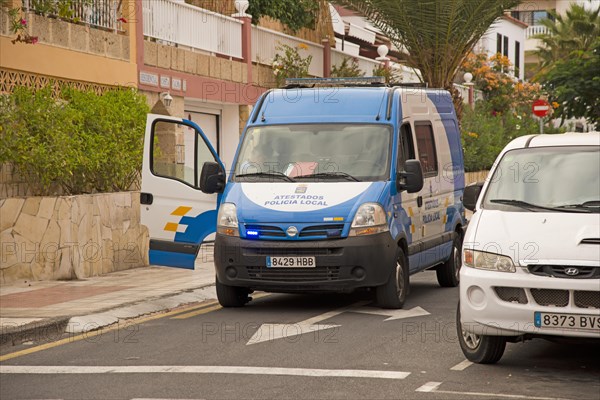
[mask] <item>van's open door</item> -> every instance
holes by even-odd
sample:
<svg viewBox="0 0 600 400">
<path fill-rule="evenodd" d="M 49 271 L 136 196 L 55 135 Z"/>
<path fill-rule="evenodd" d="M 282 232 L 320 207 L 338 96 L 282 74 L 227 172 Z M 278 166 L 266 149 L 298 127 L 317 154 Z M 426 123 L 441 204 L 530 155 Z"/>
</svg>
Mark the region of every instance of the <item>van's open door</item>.
<svg viewBox="0 0 600 400">
<path fill-rule="evenodd" d="M 221 196 L 217 194 L 205 194 L 200 189 L 200 175 L 205 162 L 218 163 L 224 176 L 224 168 L 215 151 L 200 128 L 191 121 L 166 116 L 149 114 L 147 118 L 144 147 L 141 193 L 141 223 L 148 227 L 150 240 L 149 249 L 149 264 L 193 269 L 196 257 L 200 246 L 205 239 L 216 231 L 217 206 Z"/>
</svg>

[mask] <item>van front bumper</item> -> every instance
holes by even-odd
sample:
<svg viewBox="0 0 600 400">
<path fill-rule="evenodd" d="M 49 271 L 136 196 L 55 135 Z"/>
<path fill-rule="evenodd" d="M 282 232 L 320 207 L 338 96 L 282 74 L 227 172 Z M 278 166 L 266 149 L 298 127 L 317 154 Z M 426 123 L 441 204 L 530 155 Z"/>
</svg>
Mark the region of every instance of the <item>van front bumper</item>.
<svg viewBox="0 0 600 400">
<path fill-rule="evenodd" d="M 358 288 L 379 286 L 386 283 L 396 264 L 397 246 L 388 232 L 379 234 L 331 240 L 313 241 L 285 241 L 249 240 L 217 234 L 215 244 L 214 255 L 216 271 L 219 282 L 231 286 L 246 287 L 250 289 L 277 292 L 295 292 L 318 291 L 348 292 Z M 306 268 L 267 268 L 267 260 L 268 256 L 291 257 L 315 257 L 316 267 Z"/>
</svg>

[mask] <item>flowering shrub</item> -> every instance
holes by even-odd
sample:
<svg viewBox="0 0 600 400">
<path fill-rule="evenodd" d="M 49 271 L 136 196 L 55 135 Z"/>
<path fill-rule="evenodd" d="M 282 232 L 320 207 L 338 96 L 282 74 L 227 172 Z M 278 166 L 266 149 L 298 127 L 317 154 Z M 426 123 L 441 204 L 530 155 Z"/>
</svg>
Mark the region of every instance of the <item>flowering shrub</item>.
<svg viewBox="0 0 600 400">
<path fill-rule="evenodd" d="M 299 50 L 308 51 L 308 46 L 302 43 L 296 47 L 292 47 L 284 44 L 277 47 L 280 52 L 275 57 L 272 64 L 273 71 L 278 87 L 283 86 L 286 78 L 300 78 L 309 76 L 308 72 L 312 59 L 312 54 L 305 57 L 300 56 Z"/>
<path fill-rule="evenodd" d="M 330 76 L 339 78 L 346 77 L 362 77 L 366 74 L 359 68 L 358 62 L 356 58 L 350 58 L 346 57 L 339 66 L 334 66 L 332 67 Z"/>
<path fill-rule="evenodd" d="M 27 20 L 21 17 L 21 8 L 13 8 L 8 11 L 9 15 L 11 30 L 12 33 L 17 35 L 11 42 L 15 44 L 19 42 L 30 44 L 35 44 L 39 41 L 37 36 L 31 36 L 27 31 Z"/>
</svg>

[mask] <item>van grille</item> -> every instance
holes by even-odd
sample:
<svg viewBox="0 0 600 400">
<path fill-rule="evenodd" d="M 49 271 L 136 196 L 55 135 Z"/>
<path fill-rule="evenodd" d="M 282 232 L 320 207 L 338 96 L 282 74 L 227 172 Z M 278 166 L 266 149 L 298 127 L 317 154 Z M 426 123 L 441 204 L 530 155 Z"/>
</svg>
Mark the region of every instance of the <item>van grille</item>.
<svg viewBox="0 0 600 400">
<path fill-rule="evenodd" d="M 314 282 L 321 281 L 339 281 L 340 267 L 297 268 L 283 268 L 247 267 L 247 272 L 250 279 L 257 281 L 266 281 L 292 283 Z"/>
<path fill-rule="evenodd" d="M 590 291 L 575 291 L 574 295 L 575 305 L 581 308 L 591 308 L 600 309 L 600 292 Z"/>
<path fill-rule="evenodd" d="M 513 303 L 526 304 L 528 303 L 527 297 L 524 289 L 520 288 L 506 287 L 494 287 L 495 291 L 499 298 L 504 301 Z"/>
<path fill-rule="evenodd" d="M 286 233 L 280 228 L 275 226 L 259 225 L 246 225 L 246 231 L 251 230 L 259 232 L 259 237 L 287 237 Z"/>
<path fill-rule="evenodd" d="M 542 276 L 549 276 L 557 278 L 578 279 L 596 279 L 600 278 L 600 268 L 592 266 L 573 266 L 551 265 L 529 265 L 528 268 L 529 272 L 535 275 Z M 568 274 L 574 270 L 578 271 L 576 275 Z"/>
<path fill-rule="evenodd" d="M 318 237 L 337 238 L 341 237 L 344 226 L 342 223 L 337 225 L 322 225 L 310 226 L 305 228 L 300 232 L 299 237 Z"/>
<path fill-rule="evenodd" d="M 535 301 L 540 305 L 545 306 L 566 307 L 569 302 L 569 290 L 543 289 L 531 289 L 530 291 Z"/>
</svg>

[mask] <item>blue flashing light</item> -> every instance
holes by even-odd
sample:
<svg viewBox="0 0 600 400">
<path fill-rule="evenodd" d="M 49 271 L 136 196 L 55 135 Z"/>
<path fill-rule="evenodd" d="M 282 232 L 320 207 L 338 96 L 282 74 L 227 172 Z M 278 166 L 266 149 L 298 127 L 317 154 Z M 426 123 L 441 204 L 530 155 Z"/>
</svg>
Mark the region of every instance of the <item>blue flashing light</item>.
<svg viewBox="0 0 600 400">
<path fill-rule="evenodd" d="M 246 233 L 247 237 L 250 238 L 258 238 L 259 236 L 259 232 L 256 230 L 247 230 Z"/>
</svg>

